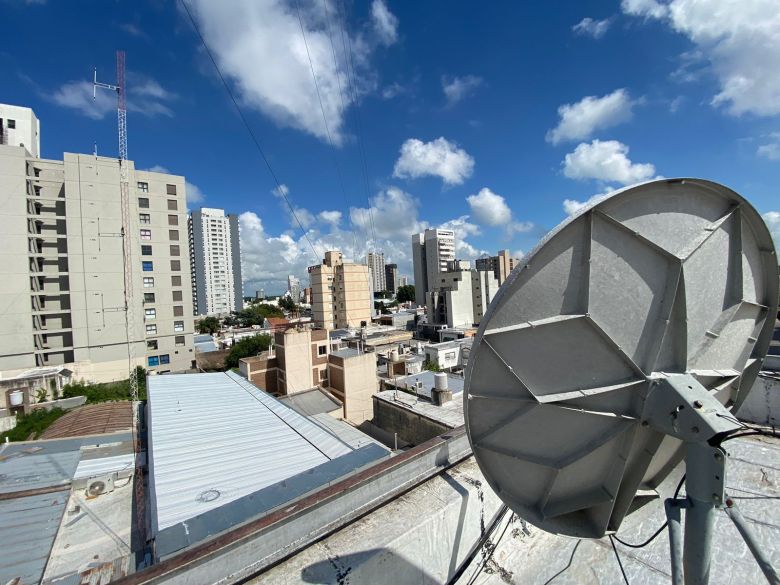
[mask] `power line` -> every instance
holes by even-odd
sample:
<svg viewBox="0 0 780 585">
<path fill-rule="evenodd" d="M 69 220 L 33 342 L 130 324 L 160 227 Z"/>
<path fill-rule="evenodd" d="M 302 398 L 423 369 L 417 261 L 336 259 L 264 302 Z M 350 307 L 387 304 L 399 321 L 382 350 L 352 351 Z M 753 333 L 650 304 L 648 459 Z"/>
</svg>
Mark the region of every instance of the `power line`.
<svg viewBox="0 0 780 585">
<path fill-rule="evenodd" d="M 280 182 L 269 161 L 254 132 L 249 124 L 230 87 L 223 75 L 191 12 L 185 0 L 178 0 L 189 17 L 190 22 L 201 42 L 230 98 L 241 120 L 248 132 L 260 155 L 275 183 L 278 191 L 285 201 L 292 215 L 302 232 L 312 251 L 315 261 L 319 261 L 319 255 L 313 245 L 307 231 L 304 227 L 294 209 L 287 195 L 286 190 Z"/>
</svg>

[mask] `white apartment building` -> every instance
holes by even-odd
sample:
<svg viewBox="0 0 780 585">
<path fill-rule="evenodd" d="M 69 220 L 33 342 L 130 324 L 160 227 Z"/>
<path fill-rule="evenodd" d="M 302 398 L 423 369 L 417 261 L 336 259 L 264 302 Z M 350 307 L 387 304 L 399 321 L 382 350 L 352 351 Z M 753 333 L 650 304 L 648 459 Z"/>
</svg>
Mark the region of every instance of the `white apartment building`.
<svg viewBox="0 0 780 585">
<path fill-rule="evenodd" d="M 475 266 L 477 270 L 486 271 L 492 271 L 499 283 L 499 285 L 503 283 L 515 267 L 519 263 L 519 259 L 511 257 L 509 250 L 504 249 L 499 251 L 496 256 L 488 256 L 476 259 Z"/>
<path fill-rule="evenodd" d="M 202 208 L 192 212 L 188 222 L 190 247 L 191 251 L 190 260 L 192 279 L 193 305 L 194 315 L 224 315 L 234 311 L 240 311 L 243 306 L 243 295 L 239 228 L 238 217 L 234 214 L 225 214 L 224 209 Z"/>
<path fill-rule="evenodd" d="M 299 279 L 293 275 L 288 275 L 288 292 L 292 300 L 296 303 L 300 302 L 301 298 L 302 289 L 301 288 L 300 279 Z"/>
<path fill-rule="evenodd" d="M 129 336 L 125 321 L 122 216 L 119 161 L 115 158 L 65 153 L 62 160 L 47 160 L 36 157 L 26 147 L 0 144 L 0 279 L 0 305 L 5 309 L 0 324 L 0 373 L 6 377 L 36 366 L 63 365 L 72 370 L 74 378 L 101 382 L 128 378 L 128 342 L 134 347 L 135 363 L 155 372 L 182 371 L 193 368 L 193 327 L 187 241 L 180 235 L 186 219 L 185 177 L 136 170 L 132 161 L 127 161 L 130 184 L 130 244 L 131 264 L 138 269 L 133 273 L 133 300 Z M 38 120 L 29 112 L 28 119 Z"/>
<path fill-rule="evenodd" d="M 450 327 L 478 325 L 490 302 L 495 295 L 499 287 L 498 281 L 492 271 L 483 271 L 471 269 L 468 263 L 463 261 L 452 261 L 447 266 L 448 270 L 437 274 L 431 290 L 428 294 L 427 304 L 428 322 L 432 324 L 441 324 Z"/>
<path fill-rule="evenodd" d="M 373 306 L 373 301 L 369 281 L 368 266 L 344 261 L 341 252 L 328 250 L 322 263 L 308 268 L 312 292 L 312 311 L 315 324 L 329 330 L 340 328 L 360 327 L 362 323 L 370 323 Z"/>
<path fill-rule="evenodd" d="M 17 146 L 23 147 L 31 156 L 36 158 L 40 156 L 40 123 L 32 109 L 24 107 L 0 104 L 0 145 Z"/>
<path fill-rule="evenodd" d="M 455 235 L 453 230 L 433 229 L 428 229 L 423 233 L 412 235 L 412 251 L 414 271 L 415 297 L 417 305 L 424 306 L 438 274 L 447 270 L 447 263 L 455 260 Z"/>
<path fill-rule="evenodd" d="M 367 262 L 369 269 L 369 273 L 371 280 L 373 292 L 379 292 L 387 290 L 384 254 L 381 252 L 369 252 L 367 255 Z"/>
</svg>

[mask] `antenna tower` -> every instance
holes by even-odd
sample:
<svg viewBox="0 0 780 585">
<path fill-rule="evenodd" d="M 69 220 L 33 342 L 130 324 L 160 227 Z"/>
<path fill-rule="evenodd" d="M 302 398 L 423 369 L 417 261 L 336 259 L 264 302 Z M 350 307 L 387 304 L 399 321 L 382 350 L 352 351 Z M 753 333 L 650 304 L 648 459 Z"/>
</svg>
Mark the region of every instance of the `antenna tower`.
<svg viewBox="0 0 780 585">
<path fill-rule="evenodd" d="M 117 92 L 117 111 L 120 182 L 121 216 L 122 220 L 121 234 L 123 245 L 124 283 L 124 290 L 125 312 L 130 390 L 133 402 L 138 402 L 138 383 L 135 371 L 135 353 L 133 279 L 130 234 L 129 178 L 127 160 L 128 153 L 127 138 L 127 120 L 126 97 L 125 68 L 125 52 L 120 50 L 116 54 L 116 85 L 98 82 L 95 68 L 93 83 L 93 99 L 95 99 L 97 87 Z"/>
</svg>

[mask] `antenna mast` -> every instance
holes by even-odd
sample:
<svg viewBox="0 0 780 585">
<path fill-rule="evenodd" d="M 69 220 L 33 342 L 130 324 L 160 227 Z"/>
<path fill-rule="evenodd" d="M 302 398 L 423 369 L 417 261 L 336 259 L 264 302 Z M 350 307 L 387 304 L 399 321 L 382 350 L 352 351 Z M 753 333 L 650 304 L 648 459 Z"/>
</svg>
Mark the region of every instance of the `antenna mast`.
<svg viewBox="0 0 780 585">
<path fill-rule="evenodd" d="M 138 384 L 135 368 L 135 351 L 133 281 L 130 229 L 129 180 L 128 164 L 126 91 L 125 74 L 125 51 L 118 50 L 116 54 L 116 85 L 98 82 L 95 68 L 93 83 L 93 101 L 96 97 L 96 88 L 102 88 L 117 92 L 117 110 L 121 209 L 122 225 L 121 232 L 123 247 L 125 312 L 129 376 L 129 385 L 133 402 L 138 402 Z"/>
</svg>

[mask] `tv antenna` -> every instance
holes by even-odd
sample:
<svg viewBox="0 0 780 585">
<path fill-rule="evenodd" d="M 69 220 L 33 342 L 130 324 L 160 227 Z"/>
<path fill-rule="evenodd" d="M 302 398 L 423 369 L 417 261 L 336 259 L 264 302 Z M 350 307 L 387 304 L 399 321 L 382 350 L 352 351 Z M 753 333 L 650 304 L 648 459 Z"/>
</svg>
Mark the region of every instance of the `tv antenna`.
<svg viewBox="0 0 780 585">
<path fill-rule="evenodd" d="M 473 345 L 465 377 L 464 404 L 467 433 L 476 459 L 490 486 L 514 512 L 547 532 L 595 539 L 616 532 L 625 516 L 652 496 L 663 479 L 684 459 L 686 466 L 686 498 L 668 501 L 673 584 L 702 585 L 708 583 L 715 512 L 726 504 L 725 483 L 728 457 L 720 441 L 743 427 L 734 416 L 752 386 L 768 348 L 778 304 L 778 267 L 772 239 L 758 212 L 743 198 L 722 185 L 700 179 L 669 179 L 633 186 L 600 198 L 550 232 L 522 262 L 499 291 L 483 319 Z M 756 543 L 728 510 L 769 581 L 777 584 L 777 575 Z M 680 508 L 685 510 L 684 544 L 680 542 Z"/>
</svg>

